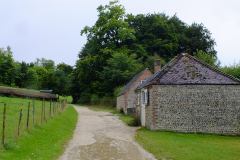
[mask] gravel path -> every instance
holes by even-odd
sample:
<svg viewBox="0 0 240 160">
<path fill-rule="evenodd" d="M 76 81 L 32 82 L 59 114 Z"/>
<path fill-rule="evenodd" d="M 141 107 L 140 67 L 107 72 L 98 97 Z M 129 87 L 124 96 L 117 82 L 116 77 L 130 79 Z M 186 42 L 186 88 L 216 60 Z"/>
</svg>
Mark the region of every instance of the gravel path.
<svg viewBox="0 0 240 160">
<path fill-rule="evenodd" d="M 134 136 L 136 128 L 129 127 L 124 124 L 115 116 L 109 113 L 105 112 L 96 112 L 89 109 L 85 107 L 79 107 L 75 106 L 75 108 L 79 114 L 79 118 L 73 138 L 69 143 L 63 155 L 58 160 L 155 160 L 152 155 L 143 150 L 138 144 L 134 142 Z"/>
</svg>

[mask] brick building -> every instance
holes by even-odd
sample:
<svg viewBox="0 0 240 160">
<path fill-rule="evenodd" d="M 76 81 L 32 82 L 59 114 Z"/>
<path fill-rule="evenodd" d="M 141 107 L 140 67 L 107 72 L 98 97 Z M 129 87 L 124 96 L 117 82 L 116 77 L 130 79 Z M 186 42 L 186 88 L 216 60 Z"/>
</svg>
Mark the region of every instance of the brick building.
<svg viewBox="0 0 240 160">
<path fill-rule="evenodd" d="M 216 69 L 187 54 L 181 54 L 177 56 L 160 70 L 149 78 L 136 89 L 136 115 L 140 118 L 142 126 L 145 126 L 152 130 L 164 130 L 184 132 L 191 132 L 210 133 L 234 135 L 240 135 L 240 82 L 239 80 Z"/>
<path fill-rule="evenodd" d="M 117 98 L 117 109 L 119 110 L 123 110 L 125 114 L 130 114 L 135 113 L 135 109 L 136 103 L 135 105 L 136 100 L 136 96 L 135 91 L 136 89 L 141 83 L 152 75 L 151 71 L 149 69 L 145 69 L 133 77 L 130 82 L 126 85 L 124 87 L 120 94 Z"/>
</svg>

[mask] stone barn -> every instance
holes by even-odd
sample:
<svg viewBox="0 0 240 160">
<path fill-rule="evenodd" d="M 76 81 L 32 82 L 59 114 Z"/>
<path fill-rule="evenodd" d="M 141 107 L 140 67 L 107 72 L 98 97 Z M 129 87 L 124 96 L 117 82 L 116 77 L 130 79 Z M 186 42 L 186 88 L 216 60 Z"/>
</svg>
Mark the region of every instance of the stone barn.
<svg viewBox="0 0 240 160">
<path fill-rule="evenodd" d="M 137 115 L 140 119 L 142 125 L 152 130 L 160 130 L 195 133 L 210 133 L 230 135 L 240 135 L 240 81 L 233 77 L 222 72 L 187 54 L 181 54 L 177 56 L 160 70 L 148 79 L 136 89 L 136 101 Z"/>
<path fill-rule="evenodd" d="M 136 96 L 135 92 L 136 88 L 148 78 L 152 75 L 151 71 L 147 68 L 136 75 L 132 78 L 130 82 L 126 84 L 121 92 L 117 98 L 117 109 L 120 110 L 124 110 L 122 111 L 126 114 L 131 114 L 135 113 L 135 109 L 136 103 L 135 105 L 136 99 L 135 101 L 136 97 L 134 96 Z"/>
</svg>

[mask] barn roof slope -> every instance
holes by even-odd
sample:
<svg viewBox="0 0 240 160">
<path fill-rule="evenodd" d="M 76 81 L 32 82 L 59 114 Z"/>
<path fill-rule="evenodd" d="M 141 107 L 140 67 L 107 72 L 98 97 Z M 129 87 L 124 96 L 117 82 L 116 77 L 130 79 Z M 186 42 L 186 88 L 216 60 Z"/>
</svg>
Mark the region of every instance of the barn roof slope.
<svg viewBox="0 0 240 160">
<path fill-rule="evenodd" d="M 186 53 L 181 53 L 183 54 L 180 54 L 174 58 L 158 72 L 156 73 L 145 81 L 144 83 L 140 85 L 137 89 L 140 89 L 150 85 L 174 85 L 195 84 L 206 84 L 204 85 L 211 84 L 222 85 L 226 84 L 233 85 L 238 85 L 240 84 L 240 80 L 232 76 L 225 73 L 224 73 L 218 69 L 205 63 L 198 59 Z"/>
<path fill-rule="evenodd" d="M 126 93 L 131 87 L 138 78 L 147 70 L 149 71 L 149 69 L 147 68 L 143 70 L 137 74 L 126 84 L 122 90 L 119 95 L 120 96 Z"/>
</svg>

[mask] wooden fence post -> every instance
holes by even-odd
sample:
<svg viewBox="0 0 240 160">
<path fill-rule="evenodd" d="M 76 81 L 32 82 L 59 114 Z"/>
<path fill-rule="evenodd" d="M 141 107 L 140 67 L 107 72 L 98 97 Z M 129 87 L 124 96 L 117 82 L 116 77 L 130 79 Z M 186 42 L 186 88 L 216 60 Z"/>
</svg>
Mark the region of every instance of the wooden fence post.
<svg viewBox="0 0 240 160">
<path fill-rule="evenodd" d="M 46 102 L 44 98 L 44 121 L 46 121 Z"/>
<path fill-rule="evenodd" d="M 17 135 L 18 137 L 20 134 L 20 129 L 22 118 L 22 113 L 23 109 L 21 107 L 19 114 L 18 128 Z"/>
<path fill-rule="evenodd" d="M 52 112 L 52 100 L 50 100 L 50 108 L 49 117 L 53 116 L 52 115 L 51 110 Z"/>
<path fill-rule="evenodd" d="M 32 116 L 33 120 L 32 118 L 33 122 L 33 127 L 35 123 L 35 102 L 33 98 L 32 105 Z"/>
<path fill-rule="evenodd" d="M 6 103 L 4 103 L 3 115 L 3 119 L 2 130 L 2 145 L 6 144 L 5 143 L 5 132 L 6 118 Z"/>
<path fill-rule="evenodd" d="M 31 103 L 29 101 L 28 105 L 27 114 L 27 123 L 26 126 L 28 130 L 29 128 L 29 123 L 30 109 Z"/>
<path fill-rule="evenodd" d="M 41 113 L 41 125 L 43 122 L 43 108 L 44 102 L 43 101 L 45 100 L 42 100 L 42 104 Z"/>
<path fill-rule="evenodd" d="M 52 114 L 54 117 L 54 100 L 52 103 Z"/>
</svg>

